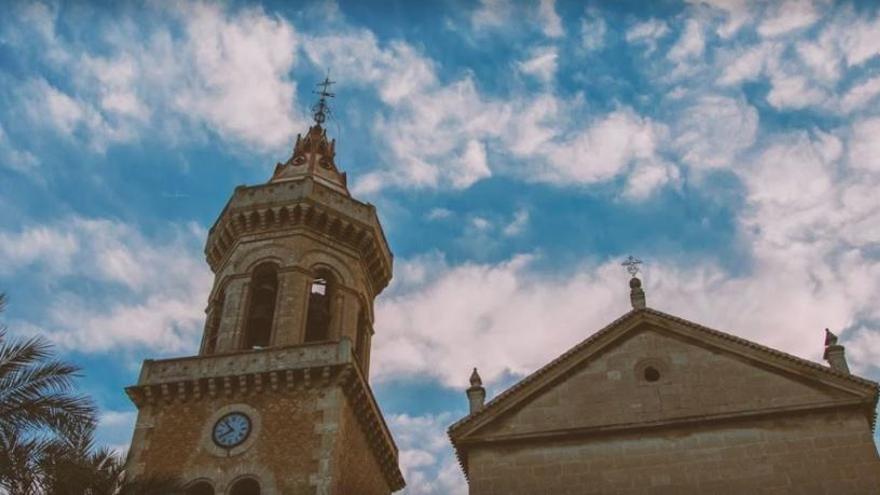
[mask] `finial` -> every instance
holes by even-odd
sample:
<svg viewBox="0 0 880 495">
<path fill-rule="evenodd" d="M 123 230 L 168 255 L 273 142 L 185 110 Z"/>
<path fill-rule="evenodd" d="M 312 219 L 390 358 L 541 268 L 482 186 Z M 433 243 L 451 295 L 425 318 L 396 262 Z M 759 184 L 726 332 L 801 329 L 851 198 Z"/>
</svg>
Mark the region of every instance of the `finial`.
<svg viewBox="0 0 880 495">
<path fill-rule="evenodd" d="M 480 376 L 476 367 L 475 367 L 470 377 L 470 383 L 472 387 L 475 387 L 482 386 L 482 381 Z"/>
<path fill-rule="evenodd" d="M 838 337 L 827 328 L 825 330 L 825 341 L 824 345 L 827 347 L 831 345 L 836 345 L 838 341 Z"/>
<path fill-rule="evenodd" d="M 643 264 L 641 260 L 631 255 L 630 254 L 622 264 L 626 269 L 629 274 L 634 278 L 639 273 L 640 269 L 639 265 Z"/>
<path fill-rule="evenodd" d="M 825 330 L 825 349 L 822 357 L 828 362 L 831 368 L 842 373 L 848 374 L 850 373 L 845 355 L 845 349 L 843 345 L 838 344 L 838 337 L 827 328 Z"/>
<path fill-rule="evenodd" d="M 632 307 L 635 309 L 644 309 L 646 306 L 646 300 L 644 291 L 641 286 L 641 280 L 636 276 L 640 270 L 641 260 L 631 255 L 621 264 L 623 265 L 632 278 L 629 283 L 631 290 L 630 298 Z"/>
<path fill-rule="evenodd" d="M 471 414 L 472 414 L 482 409 L 484 405 L 486 393 L 485 389 L 482 385 L 482 381 L 476 368 L 474 368 L 470 378 L 470 382 L 471 386 L 467 389 L 467 395 L 469 403 L 469 409 Z"/>
<path fill-rule="evenodd" d="M 320 96 L 318 103 L 312 107 L 313 115 L 315 122 L 319 125 L 324 124 L 327 114 L 331 113 L 327 103 L 326 98 L 335 97 L 335 94 L 328 91 L 330 86 L 336 82 L 329 79 L 329 71 L 328 74 L 322 82 L 315 85 L 321 89 L 318 91 L 314 91 L 314 93 Z"/>
</svg>

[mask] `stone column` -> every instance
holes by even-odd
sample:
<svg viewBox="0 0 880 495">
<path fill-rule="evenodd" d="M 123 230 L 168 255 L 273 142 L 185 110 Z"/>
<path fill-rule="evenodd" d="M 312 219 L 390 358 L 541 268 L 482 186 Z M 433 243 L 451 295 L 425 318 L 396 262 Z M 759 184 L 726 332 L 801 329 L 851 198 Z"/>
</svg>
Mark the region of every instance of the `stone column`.
<svg viewBox="0 0 880 495">
<path fill-rule="evenodd" d="M 355 291 L 347 287 L 339 287 L 336 292 L 332 307 L 333 315 L 331 322 L 331 339 L 340 339 L 347 336 L 352 342 L 357 342 L 357 330 L 358 314 L 360 310 L 360 299 Z"/>
<path fill-rule="evenodd" d="M 306 316 L 309 290 L 311 278 L 307 273 L 299 269 L 279 271 L 279 291 L 276 309 L 276 319 L 273 325 L 273 345 L 286 345 L 299 344 L 304 341 Z"/>
<path fill-rule="evenodd" d="M 247 301 L 247 292 L 249 285 L 249 278 L 242 277 L 231 280 L 226 286 L 224 308 L 218 331 L 216 353 L 230 352 L 237 350 L 243 328 Z"/>
</svg>

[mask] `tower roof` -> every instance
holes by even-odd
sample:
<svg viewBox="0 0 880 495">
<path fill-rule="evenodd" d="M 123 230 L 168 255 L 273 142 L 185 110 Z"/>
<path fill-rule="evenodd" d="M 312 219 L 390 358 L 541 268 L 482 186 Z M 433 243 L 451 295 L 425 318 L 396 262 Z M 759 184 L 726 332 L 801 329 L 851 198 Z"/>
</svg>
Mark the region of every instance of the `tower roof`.
<svg viewBox="0 0 880 495">
<path fill-rule="evenodd" d="M 336 95 L 328 91 L 330 85 L 335 83 L 327 78 L 317 85 L 321 90 L 314 92 L 319 96 L 319 100 L 312 108 L 312 113 L 315 123 L 309 129 L 304 137 L 298 133 L 291 157 L 285 163 L 277 163 L 270 182 L 275 182 L 301 179 L 307 176 L 313 177 L 318 181 L 348 195 L 346 174 L 339 170 L 335 162 L 335 139 L 329 139 L 326 130 L 322 125 L 331 113 L 327 99 Z"/>
</svg>

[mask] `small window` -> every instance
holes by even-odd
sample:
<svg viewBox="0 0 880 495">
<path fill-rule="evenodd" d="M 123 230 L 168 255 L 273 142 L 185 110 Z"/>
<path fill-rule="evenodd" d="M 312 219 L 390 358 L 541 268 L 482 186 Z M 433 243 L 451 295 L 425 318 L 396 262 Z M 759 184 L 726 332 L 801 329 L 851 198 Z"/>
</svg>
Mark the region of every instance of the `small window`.
<svg viewBox="0 0 880 495">
<path fill-rule="evenodd" d="M 661 375 L 659 371 L 655 367 L 649 366 L 644 369 L 643 374 L 645 380 L 649 382 L 655 382 L 659 380 Z"/>
<path fill-rule="evenodd" d="M 259 483 L 254 478 L 245 478 L 234 483 L 230 491 L 230 495 L 260 495 L 261 492 Z"/>
<path fill-rule="evenodd" d="M 214 495 L 215 492 L 211 484 L 206 481 L 198 481 L 186 487 L 185 492 L 184 490 L 185 495 Z"/>
</svg>

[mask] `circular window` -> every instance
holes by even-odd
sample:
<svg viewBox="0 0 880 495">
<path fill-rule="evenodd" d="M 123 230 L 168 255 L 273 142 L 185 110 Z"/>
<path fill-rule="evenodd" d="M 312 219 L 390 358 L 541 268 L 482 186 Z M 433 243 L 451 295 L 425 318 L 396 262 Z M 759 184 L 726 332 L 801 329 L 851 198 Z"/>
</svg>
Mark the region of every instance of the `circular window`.
<svg viewBox="0 0 880 495">
<path fill-rule="evenodd" d="M 649 366 L 644 369 L 643 374 L 645 380 L 649 382 L 655 382 L 659 380 L 661 375 L 659 371 L 652 366 Z"/>
</svg>

